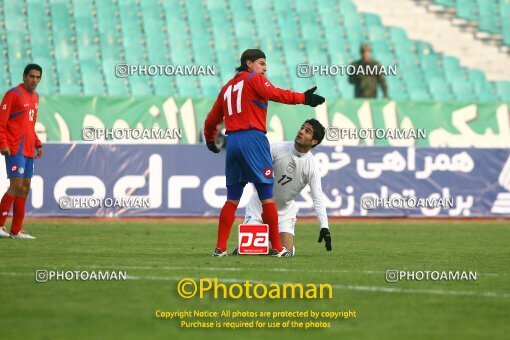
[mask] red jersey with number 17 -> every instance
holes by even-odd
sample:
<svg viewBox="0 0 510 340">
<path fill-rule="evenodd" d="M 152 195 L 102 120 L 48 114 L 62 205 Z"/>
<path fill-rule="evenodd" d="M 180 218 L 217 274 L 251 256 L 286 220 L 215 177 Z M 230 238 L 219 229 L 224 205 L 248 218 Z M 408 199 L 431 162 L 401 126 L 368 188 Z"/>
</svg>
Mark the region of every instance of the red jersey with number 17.
<svg viewBox="0 0 510 340">
<path fill-rule="evenodd" d="M 221 90 L 205 122 L 204 133 L 206 141 L 210 142 L 214 140 L 216 136 L 217 130 L 216 126 L 225 118 L 226 133 L 243 130 L 247 130 L 256 129 L 267 133 L 266 122 L 268 101 L 273 101 L 288 104 L 304 104 L 305 100 L 305 94 L 277 88 L 272 85 L 264 75 L 254 72 L 249 73 L 244 71 L 236 74 Z"/>
<path fill-rule="evenodd" d="M 33 158 L 35 154 L 35 148 L 41 146 L 41 142 L 35 132 L 35 125 L 37 117 L 39 98 L 38 94 L 34 91 L 31 92 L 25 89 L 21 83 L 19 85 L 7 91 L 0 105 L 0 148 L 3 149 L 9 147 L 11 155 L 22 153 L 24 156 Z"/>
</svg>

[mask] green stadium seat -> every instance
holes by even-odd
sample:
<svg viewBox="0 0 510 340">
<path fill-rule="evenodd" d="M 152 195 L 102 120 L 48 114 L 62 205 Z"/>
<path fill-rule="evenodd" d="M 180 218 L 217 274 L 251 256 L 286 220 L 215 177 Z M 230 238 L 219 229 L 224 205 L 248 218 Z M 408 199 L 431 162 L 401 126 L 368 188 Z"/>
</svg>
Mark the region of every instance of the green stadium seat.
<svg viewBox="0 0 510 340">
<path fill-rule="evenodd" d="M 88 17 L 82 17 L 76 19 L 77 42 L 79 59 L 88 59 L 97 58 L 99 50 L 98 42 L 96 42 L 97 36 L 95 31 L 93 28 L 93 22 L 92 18 Z"/>
<path fill-rule="evenodd" d="M 138 76 L 134 76 L 129 78 L 129 83 L 131 88 L 131 92 L 132 96 L 149 96 L 153 94 L 152 88 L 151 87 L 149 83 L 149 77 Z"/>
<path fill-rule="evenodd" d="M 316 41 L 319 35 L 320 29 L 320 27 L 318 23 L 305 23 L 300 26 L 301 30 L 301 33 L 304 41 Z"/>
<path fill-rule="evenodd" d="M 163 29 L 164 22 L 161 17 L 161 10 L 157 4 L 151 1 L 141 2 L 142 8 L 142 19 L 144 27 L 147 50 L 148 62 L 155 64 L 164 64 L 168 63 L 167 55 L 169 55 L 168 51 L 165 45 L 165 41 L 169 41 Z"/>
<path fill-rule="evenodd" d="M 366 28 L 367 27 L 371 28 L 378 27 L 382 28 L 382 22 L 379 16 L 378 15 L 370 14 L 364 14 L 363 17 Z"/>
<path fill-rule="evenodd" d="M 336 88 L 336 82 L 333 76 L 315 76 L 314 79 L 315 83 L 318 87 L 318 93 L 326 98 L 335 98 L 339 96 L 338 90 Z M 304 91 L 304 89 L 299 89 L 299 91 Z"/>
<path fill-rule="evenodd" d="M 387 36 L 386 31 L 383 27 L 377 26 L 371 26 L 368 28 L 368 32 L 369 40 L 372 42 L 381 41 L 386 43 L 386 47 L 387 45 Z"/>
<path fill-rule="evenodd" d="M 428 77 L 432 77 L 443 78 L 444 76 L 441 66 L 439 62 L 440 59 L 438 55 L 434 54 L 429 54 L 427 55 L 419 55 L 420 63 L 423 73 Z"/>
<path fill-rule="evenodd" d="M 496 92 L 499 98 L 503 101 L 510 102 L 510 82 L 506 81 L 497 81 L 499 82 L 495 82 L 495 86 Z"/>
<path fill-rule="evenodd" d="M 337 83 L 339 93 L 341 97 L 342 98 L 346 99 L 350 99 L 354 98 L 354 86 L 349 83 L 348 81 L 348 77 L 346 76 L 342 76 L 344 77 L 337 76 L 339 77 L 334 77 Z"/>
<path fill-rule="evenodd" d="M 27 5 L 28 29 L 29 27 L 32 51 L 32 55 L 50 59 L 51 44 L 49 39 L 51 35 L 51 32 L 47 25 L 49 21 L 49 18 L 45 12 L 45 4 L 38 2 L 29 2 Z"/>
<path fill-rule="evenodd" d="M 298 92 L 303 92 L 315 85 L 315 80 L 312 78 L 303 78 L 297 77 L 296 73 L 290 74 L 290 78 L 292 86 L 291 89 Z"/>
<path fill-rule="evenodd" d="M 347 0 L 341 0 L 343 1 L 339 1 L 339 11 L 344 17 L 348 17 L 359 16 L 358 12 L 355 6 L 351 1 Z"/>
<path fill-rule="evenodd" d="M 5 22 L 6 30 L 9 32 L 25 32 L 24 25 L 24 15 L 21 15 L 23 7 L 23 3 L 20 1 L 4 1 L 3 4 L 4 10 L 4 14 L 6 19 Z"/>
<path fill-rule="evenodd" d="M 509 45 L 510 47 L 510 3 L 507 1 L 500 1 L 500 10 L 499 8 L 501 19 L 501 24 L 503 39 L 504 44 Z"/>
<path fill-rule="evenodd" d="M 216 49 L 220 49 L 223 50 L 228 49 L 232 49 L 234 48 L 232 42 L 234 40 L 231 33 L 227 30 L 214 30 L 213 33 L 213 38 Z"/>
<path fill-rule="evenodd" d="M 465 99 L 469 100 L 469 98 L 473 98 L 473 90 L 472 85 L 468 82 L 464 81 L 461 79 L 455 79 L 452 83 L 452 89 L 454 94 L 458 99 L 463 98 L 467 98 Z"/>
<path fill-rule="evenodd" d="M 100 65 L 97 59 L 92 59 L 88 60 L 81 60 L 80 66 L 83 79 L 83 87 L 84 95 L 89 96 L 100 96 L 104 94 L 105 88 L 103 82 L 103 76 L 97 71 L 100 69 Z"/>
<path fill-rule="evenodd" d="M 415 47 L 414 47 L 416 54 L 420 55 L 421 54 L 427 55 L 428 54 L 434 53 L 433 49 L 430 43 L 425 42 L 421 41 L 416 41 L 414 44 Z"/>
<path fill-rule="evenodd" d="M 400 43 L 404 41 L 408 41 L 409 40 L 405 31 L 406 30 L 404 30 L 400 28 L 390 27 L 389 30 L 390 37 L 393 43 Z"/>
<path fill-rule="evenodd" d="M 219 9 L 224 10 L 226 9 L 225 2 L 226 1 L 220 0 L 207 0 L 207 7 L 210 9 Z M 232 2 L 233 3 L 236 1 Z"/>
<path fill-rule="evenodd" d="M 493 87 L 490 83 L 487 82 L 483 84 L 475 84 L 475 88 L 474 86 L 476 96 L 479 101 L 489 101 L 493 102 L 498 100 Z"/>
<path fill-rule="evenodd" d="M 201 76 L 203 77 L 199 77 L 199 80 L 203 96 L 211 98 L 217 97 L 222 85 L 216 77 L 212 76 Z"/>
<path fill-rule="evenodd" d="M 289 0 L 279 0 L 273 2 L 274 11 L 275 11 L 277 15 L 281 15 L 282 14 L 291 12 L 289 10 L 293 3 L 293 1 Z"/>
<path fill-rule="evenodd" d="M 61 60 L 57 59 L 57 69 L 59 85 L 59 90 L 61 95 L 77 95 L 81 94 L 81 90 L 82 88 L 81 84 L 82 80 L 80 75 L 76 68 L 72 59 L 63 59 Z"/>
<path fill-rule="evenodd" d="M 255 32 L 254 27 L 254 25 L 250 22 L 238 18 L 237 20 L 234 20 L 234 25 L 236 36 L 253 36 Z"/>
<path fill-rule="evenodd" d="M 334 11 L 329 10 L 321 14 L 321 20 L 323 25 L 329 29 L 332 28 L 337 27 L 341 25 L 340 20 L 341 17 L 339 13 Z"/>
<path fill-rule="evenodd" d="M 99 35 L 100 49 L 103 60 L 121 60 L 121 56 L 123 49 L 119 43 L 120 37 L 117 32 L 116 25 L 115 9 L 112 2 L 100 2 L 102 1 L 96 3 L 97 7 L 97 16 Z"/>
<path fill-rule="evenodd" d="M 174 82 L 172 77 L 162 76 L 155 76 L 153 77 L 152 78 L 156 97 L 157 96 L 172 96 L 177 94 L 177 90 L 174 85 Z"/>
<path fill-rule="evenodd" d="M 439 78 L 427 77 L 426 80 L 428 86 L 428 90 L 430 91 L 432 95 L 450 94 L 451 96 L 451 91 L 448 84 L 445 79 Z"/>
<path fill-rule="evenodd" d="M 475 20 L 477 19 L 476 8 L 475 4 L 473 0 L 456 0 L 456 7 L 457 11 L 456 15 L 462 18 L 470 20 Z"/>
<path fill-rule="evenodd" d="M 120 62 L 115 59 L 107 59 L 103 61 L 103 69 L 106 82 L 107 91 L 109 96 L 128 96 L 128 80 L 125 78 L 117 78 L 115 75 L 115 66 Z"/>
<path fill-rule="evenodd" d="M 444 72 L 446 77 L 449 81 L 453 81 L 462 77 L 463 79 L 464 75 L 464 71 L 461 67 L 457 58 L 446 56 L 443 59 L 443 64 Z"/>
<path fill-rule="evenodd" d="M 450 8 L 455 6 L 455 0 L 435 0 L 435 2 L 446 7 L 450 7 Z"/>
<path fill-rule="evenodd" d="M 269 77 L 272 77 L 276 76 L 279 77 L 285 77 L 286 75 L 287 70 L 286 66 L 279 63 L 273 62 L 269 62 L 268 60 L 267 73 Z"/>
<path fill-rule="evenodd" d="M 407 56 L 412 55 L 414 56 L 414 45 L 411 40 L 403 40 L 397 43 L 394 43 L 394 50 L 398 58 Z"/>
<path fill-rule="evenodd" d="M 419 89 L 411 88 L 413 89 L 409 89 L 409 98 L 412 100 L 420 101 L 424 101 L 431 100 L 431 97 L 429 93 L 425 90 L 421 88 Z"/>
<path fill-rule="evenodd" d="M 482 102 L 494 102 L 498 100 L 497 96 L 492 92 L 488 90 L 485 90 L 481 93 L 477 94 L 477 99 Z"/>
<path fill-rule="evenodd" d="M 359 55 L 359 49 L 361 44 L 363 43 L 367 43 L 361 32 L 362 31 L 351 30 L 353 29 L 348 29 L 347 32 L 347 43 L 349 44 L 351 53 L 356 54 L 354 55 Z"/>
<path fill-rule="evenodd" d="M 290 68 L 294 68 L 299 64 L 303 63 L 307 63 L 307 59 L 304 52 L 301 50 L 295 47 L 289 47 L 285 48 L 284 46 L 285 55 L 286 55 L 287 64 Z"/>
<path fill-rule="evenodd" d="M 321 65 L 329 64 L 329 60 L 327 54 L 323 53 L 322 50 L 318 49 L 309 49 L 307 53 L 308 59 L 311 63 Z"/>
<path fill-rule="evenodd" d="M 258 12 L 267 13 L 272 7 L 272 0 L 259 0 L 255 1 L 252 1 L 253 10 L 256 12 Z"/>
<path fill-rule="evenodd" d="M 394 65 L 394 59 L 392 54 L 386 53 L 378 53 L 375 57 L 376 60 L 382 65 L 387 66 Z M 398 68 L 397 71 L 398 73 Z"/>
<path fill-rule="evenodd" d="M 477 1 L 478 7 L 479 26 L 479 30 L 491 33 L 499 33 L 498 24 L 498 18 L 496 15 L 496 4 L 492 0 L 486 1 Z"/>
<path fill-rule="evenodd" d="M 280 34 L 285 44 L 286 41 L 290 41 L 298 39 L 298 38 L 296 34 L 299 30 L 299 26 L 298 24 L 291 13 L 282 13 L 278 18 L 278 22 L 281 28 Z"/>
<path fill-rule="evenodd" d="M 384 41 L 373 41 L 369 43 L 371 45 L 373 52 L 373 53 L 377 60 L 377 56 L 381 54 L 392 54 L 388 43 Z"/>
<path fill-rule="evenodd" d="M 134 0 L 125 0 L 119 2 L 119 7 L 121 26 L 123 36 L 122 40 L 125 52 L 125 57 L 128 62 L 135 63 L 142 63 L 145 59 L 146 50 L 142 42 L 143 33 L 141 29 L 141 22 L 137 15 L 136 9 L 136 4 Z M 139 87 L 143 89 L 143 86 Z"/>
<path fill-rule="evenodd" d="M 230 8 L 233 14 L 234 13 L 235 13 L 234 20 L 237 18 L 242 18 L 243 20 L 247 20 L 252 15 L 252 11 L 247 7 L 247 3 L 244 1 L 230 1 Z M 210 7 L 209 5 L 209 9 L 213 9 L 216 7 Z M 220 0 L 221 3 L 224 3 L 224 1 Z"/>
<path fill-rule="evenodd" d="M 355 29 L 357 30 L 361 29 L 361 19 L 360 15 L 356 12 L 352 13 L 354 14 L 343 14 L 342 19 L 343 26 L 347 28 Z"/>
<path fill-rule="evenodd" d="M 200 93 L 197 82 L 196 77 L 191 77 L 177 76 L 176 78 L 176 82 L 178 86 L 178 88 L 179 96 L 184 97 L 199 97 Z M 216 95 L 217 97 L 217 92 Z"/>
</svg>

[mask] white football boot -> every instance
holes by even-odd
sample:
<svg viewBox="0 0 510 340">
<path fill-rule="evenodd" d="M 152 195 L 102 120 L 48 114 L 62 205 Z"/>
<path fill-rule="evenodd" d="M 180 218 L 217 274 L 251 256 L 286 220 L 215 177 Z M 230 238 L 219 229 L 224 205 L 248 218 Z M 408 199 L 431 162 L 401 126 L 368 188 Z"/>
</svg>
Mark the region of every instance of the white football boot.
<svg viewBox="0 0 510 340">
<path fill-rule="evenodd" d="M 227 251 L 222 252 L 220 248 L 216 248 L 212 255 L 214 257 L 224 257 L 228 256 L 228 255 Z"/>
<path fill-rule="evenodd" d="M 0 227 L 0 238 L 9 238 L 10 236 L 10 234 L 6 231 L 5 227 Z"/>
<path fill-rule="evenodd" d="M 28 239 L 36 239 L 35 237 L 30 235 L 26 233 L 22 230 L 17 234 L 15 235 L 11 234 L 11 238 Z"/>
<path fill-rule="evenodd" d="M 292 257 L 293 255 L 293 253 L 289 251 L 284 247 L 283 247 L 281 252 L 279 252 L 275 249 L 272 249 L 270 253 L 271 256 L 276 257 Z"/>
</svg>

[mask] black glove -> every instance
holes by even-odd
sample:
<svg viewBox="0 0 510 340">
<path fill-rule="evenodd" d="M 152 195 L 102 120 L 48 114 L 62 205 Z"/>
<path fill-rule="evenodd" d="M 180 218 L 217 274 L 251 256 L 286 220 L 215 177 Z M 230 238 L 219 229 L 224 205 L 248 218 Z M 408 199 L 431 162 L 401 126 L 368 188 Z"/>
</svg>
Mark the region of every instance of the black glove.
<svg viewBox="0 0 510 340">
<path fill-rule="evenodd" d="M 220 151 L 217 147 L 214 141 L 210 142 L 207 142 L 207 147 L 211 152 L 215 153 L 219 153 Z"/>
<path fill-rule="evenodd" d="M 309 105 L 310 106 L 315 107 L 325 102 L 325 98 L 316 94 L 312 93 L 317 89 L 317 86 L 314 87 L 304 92 L 305 98 L 305 105 Z"/>
<path fill-rule="evenodd" d="M 328 228 L 321 228 L 319 237 L 318 242 L 321 243 L 324 238 L 325 244 L 325 246 L 327 251 L 331 251 L 332 250 L 331 241 L 331 237 L 330 232 Z"/>
</svg>

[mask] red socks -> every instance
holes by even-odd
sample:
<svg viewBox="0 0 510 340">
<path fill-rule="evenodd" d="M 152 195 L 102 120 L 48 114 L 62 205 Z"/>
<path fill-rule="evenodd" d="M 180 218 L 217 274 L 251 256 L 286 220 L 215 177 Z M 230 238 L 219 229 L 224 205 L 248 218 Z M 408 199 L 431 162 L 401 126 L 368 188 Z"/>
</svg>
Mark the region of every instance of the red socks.
<svg viewBox="0 0 510 340">
<path fill-rule="evenodd" d="M 278 224 L 278 214 L 275 202 L 268 202 L 261 205 L 263 210 L 261 217 L 264 223 L 269 225 L 269 238 L 271 243 L 272 249 L 276 249 L 279 253 L 282 249 L 280 238 Z"/>
<path fill-rule="evenodd" d="M 13 220 L 10 232 L 14 235 L 17 235 L 22 228 L 22 224 L 24 219 L 25 211 L 25 209 L 26 197 L 17 196 L 14 199 Z"/>
<path fill-rule="evenodd" d="M 233 224 L 235 220 L 235 212 L 238 207 L 229 201 L 226 201 L 221 211 L 219 220 L 218 231 L 217 248 L 220 248 L 222 252 L 226 251 L 227 247 L 227 243 L 230 233 Z"/>
<path fill-rule="evenodd" d="M 235 212 L 238 207 L 228 200 L 223 207 L 220 214 L 218 229 L 218 233 L 217 248 L 221 249 L 221 251 L 226 251 L 227 247 L 227 243 L 232 226 L 235 220 Z M 279 253 L 282 249 L 278 226 L 278 214 L 275 202 L 269 202 L 262 205 L 263 210 L 262 215 L 262 219 L 264 223 L 269 225 L 269 236 L 273 249 L 276 249 Z"/>
<path fill-rule="evenodd" d="M 0 227 L 4 226 L 13 202 L 15 198 L 9 194 L 5 193 L 0 202 Z"/>
</svg>

